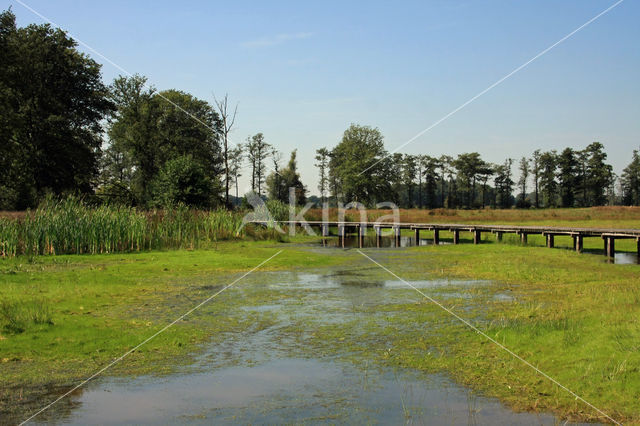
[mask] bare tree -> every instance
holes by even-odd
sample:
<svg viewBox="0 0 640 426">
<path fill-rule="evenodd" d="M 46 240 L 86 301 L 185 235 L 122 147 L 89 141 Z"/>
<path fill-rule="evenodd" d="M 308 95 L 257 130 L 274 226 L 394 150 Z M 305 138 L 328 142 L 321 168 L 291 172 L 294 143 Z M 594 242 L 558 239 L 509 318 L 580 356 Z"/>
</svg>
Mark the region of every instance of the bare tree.
<svg viewBox="0 0 640 426">
<path fill-rule="evenodd" d="M 237 103 L 231 114 L 228 104 L 228 94 L 225 94 L 223 98 L 219 100 L 214 96 L 215 106 L 221 120 L 222 128 L 223 154 L 225 177 L 225 205 L 229 208 L 229 189 L 231 177 L 229 162 L 229 135 L 234 125 L 237 112 Z"/>
</svg>

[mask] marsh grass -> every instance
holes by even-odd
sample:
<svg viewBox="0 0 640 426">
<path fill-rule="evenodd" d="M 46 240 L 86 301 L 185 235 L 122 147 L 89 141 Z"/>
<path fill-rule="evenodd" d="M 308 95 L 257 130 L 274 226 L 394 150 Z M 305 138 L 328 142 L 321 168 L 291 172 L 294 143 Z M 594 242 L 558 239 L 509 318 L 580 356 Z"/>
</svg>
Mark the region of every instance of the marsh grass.
<svg viewBox="0 0 640 426">
<path fill-rule="evenodd" d="M 25 331 L 34 325 L 53 325 L 52 312 L 49 303 L 45 299 L 39 298 L 39 299 L 12 301 L 6 300 L 0 301 L 0 326 L 4 332 L 12 334 L 18 334 Z"/>
<path fill-rule="evenodd" d="M 195 249 L 207 244 L 249 236 L 255 239 L 278 239 L 272 229 L 246 228 L 241 229 L 243 214 L 222 209 L 210 211 L 193 210 L 184 205 L 164 210 L 141 211 L 136 208 L 106 205 L 90 207 L 74 196 L 60 200 L 48 197 L 35 211 L 28 211 L 21 217 L 0 217 L 0 257 L 13 257 L 21 255 L 94 254 L 139 251 L 157 249 Z"/>
</svg>

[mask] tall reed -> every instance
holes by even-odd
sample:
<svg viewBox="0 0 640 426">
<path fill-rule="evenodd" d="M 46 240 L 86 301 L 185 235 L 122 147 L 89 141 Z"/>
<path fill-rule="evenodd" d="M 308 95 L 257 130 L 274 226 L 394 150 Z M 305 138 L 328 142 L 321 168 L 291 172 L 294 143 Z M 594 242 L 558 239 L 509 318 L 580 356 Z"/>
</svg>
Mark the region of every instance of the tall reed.
<svg viewBox="0 0 640 426">
<path fill-rule="evenodd" d="M 201 244 L 244 236 L 244 229 L 236 234 L 242 223 L 242 214 L 221 209 L 213 211 L 197 211 L 182 205 L 163 210 L 143 211 L 130 207 L 105 205 L 97 207 L 91 207 L 74 197 L 59 200 L 49 197 L 34 211 L 28 211 L 22 218 L 0 218 L 0 257 L 11 257 L 22 255 L 73 254 L 89 254 L 121 252 L 171 248 L 198 248 Z"/>
</svg>

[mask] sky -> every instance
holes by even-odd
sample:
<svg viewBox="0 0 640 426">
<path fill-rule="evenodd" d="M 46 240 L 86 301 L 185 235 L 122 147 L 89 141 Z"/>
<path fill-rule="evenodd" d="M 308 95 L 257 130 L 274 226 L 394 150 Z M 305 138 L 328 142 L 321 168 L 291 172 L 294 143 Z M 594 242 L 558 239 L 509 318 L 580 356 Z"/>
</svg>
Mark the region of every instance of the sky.
<svg viewBox="0 0 640 426">
<path fill-rule="evenodd" d="M 231 140 L 237 143 L 259 132 L 288 159 L 289 152 L 297 148 L 300 174 L 311 193 L 317 195 L 317 170 L 314 166 L 315 149 L 335 146 L 351 122 L 379 128 L 391 152 L 615 3 L 615 0 L 513 1 L 315 2 L 118 1 L 20 0 L 105 57 L 79 46 L 102 66 L 103 79 L 108 83 L 124 71 L 144 75 L 156 89 L 180 89 L 210 102 L 228 92 L 231 102 L 238 103 L 238 118 Z M 640 0 L 626 0 L 601 17 L 464 107 L 400 150 L 409 154 L 450 155 L 478 151 L 486 161 L 501 163 L 507 158 L 527 157 L 535 150 L 582 149 L 595 140 L 603 143 L 616 173 L 620 173 L 640 144 Z M 16 1 L 0 0 L 0 9 L 11 7 L 20 26 L 45 21 Z M 242 177 L 241 188 L 249 183 Z"/>
</svg>

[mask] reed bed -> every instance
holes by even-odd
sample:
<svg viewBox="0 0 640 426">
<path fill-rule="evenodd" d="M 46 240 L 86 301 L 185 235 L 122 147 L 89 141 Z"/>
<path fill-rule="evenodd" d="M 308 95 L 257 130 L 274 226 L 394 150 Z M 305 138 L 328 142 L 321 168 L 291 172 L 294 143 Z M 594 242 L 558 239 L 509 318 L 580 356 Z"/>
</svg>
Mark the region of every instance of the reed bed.
<svg viewBox="0 0 640 426">
<path fill-rule="evenodd" d="M 0 257 L 14 257 L 20 255 L 91 254 L 178 248 L 196 248 L 203 244 L 246 236 L 266 238 L 258 233 L 261 231 L 242 229 L 242 213 L 224 210 L 206 211 L 193 210 L 183 205 L 164 210 L 143 211 L 130 207 L 105 205 L 96 207 L 91 207 L 74 197 L 58 200 L 49 197 L 35 211 L 28 211 L 22 217 L 16 218 L 0 217 Z"/>
</svg>

